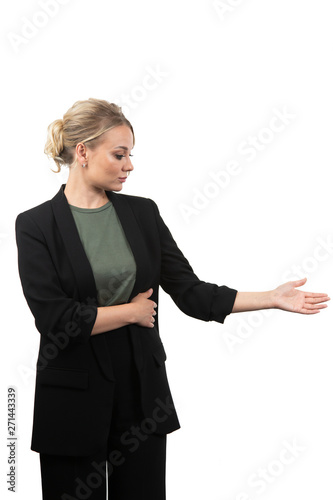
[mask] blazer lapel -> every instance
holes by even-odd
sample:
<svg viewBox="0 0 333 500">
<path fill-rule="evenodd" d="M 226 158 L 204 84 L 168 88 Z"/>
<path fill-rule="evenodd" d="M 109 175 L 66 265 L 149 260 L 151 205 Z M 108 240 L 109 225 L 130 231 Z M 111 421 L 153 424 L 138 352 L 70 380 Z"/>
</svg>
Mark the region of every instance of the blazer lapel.
<svg viewBox="0 0 333 500">
<path fill-rule="evenodd" d="M 55 197 L 51 201 L 54 214 L 65 247 L 74 272 L 78 287 L 79 296 L 82 301 L 89 299 L 95 299 L 97 303 L 97 294 L 96 285 L 92 269 L 89 261 L 82 245 L 78 231 L 66 197 L 64 193 L 64 183 Z"/>
<path fill-rule="evenodd" d="M 151 265 L 147 248 L 143 235 L 135 215 L 125 196 L 108 190 L 106 193 L 109 199 L 112 203 L 114 207 L 128 242 L 131 248 L 136 264 L 136 279 L 131 293 L 129 299 L 129 301 L 140 292 L 146 291 L 151 285 L 151 283 L 147 282 L 147 276 L 150 277 L 149 267 Z"/>
</svg>

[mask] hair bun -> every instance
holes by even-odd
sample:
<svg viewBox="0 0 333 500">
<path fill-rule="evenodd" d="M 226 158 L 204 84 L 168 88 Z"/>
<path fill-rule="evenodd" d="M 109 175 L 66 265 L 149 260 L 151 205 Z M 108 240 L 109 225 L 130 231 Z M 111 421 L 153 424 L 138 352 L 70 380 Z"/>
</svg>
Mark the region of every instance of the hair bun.
<svg viewBox="0 0 333 500">
<path fill-rule="evenodd" d="M 58 171 L 60 171 L 61 166 L 64 162 L 60 156 L 64 148 L 64 123 L 62 119 L 57 119 L 51 123 L 48 127 L 48 132 L 44 152 L 47 156 L 55 161 L 58 167 Z"/>
</svg>

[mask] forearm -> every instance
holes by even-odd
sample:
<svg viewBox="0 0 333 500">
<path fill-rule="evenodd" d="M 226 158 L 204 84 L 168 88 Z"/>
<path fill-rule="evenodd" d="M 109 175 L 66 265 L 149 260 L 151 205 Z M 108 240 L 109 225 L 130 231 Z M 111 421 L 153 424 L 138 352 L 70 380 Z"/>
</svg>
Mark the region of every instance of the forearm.
<svg viewBox="0 0 333 500">
<path fill-rule="evenodd" d="M 91 335 L 94 335 L 119 328 L 136 322 L 135 307 L 133 303 L 129 303 L 125 304 L 111 306 L 99 307 L 98 306 L 96 319 L 92 330 Z"/>
<path fill-rule="evenodd" d="M 233 306 L 232 313 L 247 311 L 257 310 L 264 309 L 275 308 L 273 297 L 273 291 L 265 291 L 263 292 L 237 292 L 236 298 Z"/>
</svg>

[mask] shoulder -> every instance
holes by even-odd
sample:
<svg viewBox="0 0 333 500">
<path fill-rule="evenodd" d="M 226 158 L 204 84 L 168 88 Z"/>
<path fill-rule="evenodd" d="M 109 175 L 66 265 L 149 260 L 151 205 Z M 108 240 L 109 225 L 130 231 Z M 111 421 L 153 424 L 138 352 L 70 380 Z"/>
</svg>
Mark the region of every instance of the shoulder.
<svg viewBox="0 0 333 500">
<path fill-rule="evenodd" d="M 52 202 L 59 200 L 60 194 L 59 190 L 58 193 L 51 199 L 45 201 L 18 214 L 15 221 L 15 226 L 17 230 L 35 230 L 38 228 L 39 232 L 44 232 L 45 228 L 51 227 L 54 222 L 54 213 L 52 207 Z"/>
<path fill-rule="evenodd" d="M 36 206 L 26 210 L 18 214 L 16 220 L 16 224 L 23 221 L 27 222 L 28 221 L 34 221 L 36 224 L 45 222 L 49 222 L 53 215 L 51 204 L 51 200 L 48 200 Z"/>
<path fill-rule="evenodd" d="M 33 218 L 39 217 L 46 212 L 51 211 L 51 202 L 52 201 L 48 200 L 38 205 L 24 211 L 17 215 L 20 216 L 27 216 Z"/>
</svg>

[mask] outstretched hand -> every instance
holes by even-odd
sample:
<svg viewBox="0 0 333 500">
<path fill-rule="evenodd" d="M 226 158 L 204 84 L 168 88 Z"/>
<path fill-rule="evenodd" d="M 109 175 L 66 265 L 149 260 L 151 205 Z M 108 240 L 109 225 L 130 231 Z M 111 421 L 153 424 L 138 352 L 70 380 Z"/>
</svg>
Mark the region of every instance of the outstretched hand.
<svg viewBox="0 0 333 500">
<path fill-rule="evenodd" d="M 320 309 L 326 308 L 328 304 L 322 304 L 330 299 L 326 293 L 314 293 L 298 290 L 295 288 L 304 285 L 308 278 L 304 278 L 296 281 L 290 281 L 279 286 L 273 290 L 273 296 L 274 304 L 276 308 L 292 312 L 307 314 L 315 314 L 320 312 Z"/>
</svg>

